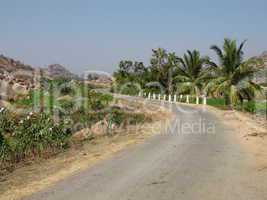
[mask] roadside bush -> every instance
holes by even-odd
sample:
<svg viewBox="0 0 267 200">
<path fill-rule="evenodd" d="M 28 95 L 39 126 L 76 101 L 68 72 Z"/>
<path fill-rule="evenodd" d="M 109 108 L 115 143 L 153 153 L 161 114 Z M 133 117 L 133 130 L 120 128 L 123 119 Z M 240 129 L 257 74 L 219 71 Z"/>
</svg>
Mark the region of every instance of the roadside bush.
<svg viewBox="0 0 267 200">
<path fill-rule="evenodd" d="M 65 96 L 66 95 L 70 95 L 71 96 L 75 94 L 75 93 L 74 89 L 70 86 L 66 85 L 63 85 L 65 86 L 61 88 L 60 93 L 61 95 Z"/>
<path fill-rule="evenodd" d="M 108 94 L 103 94 L 93 91 L 89 91 L 88 96 L 88 104 L 93 111 L 101 110 L 102 109 L 106 108 L 113 99 L 113 96 Z"/>
<path fill-rule="evenodd" d="M 74 109 L 75 103 L 71 100 L 65 100 L 61 99 L 63 100 L 59 100 L 59 103 L 60 107 L 66 111 L 72 111 L 70 110 Z"/>
<path fill-rule="evenodd" d="M 110 114 L 109 119 L 114 123 L 117 125 L 132 125 L 142 123 L 144 123 L 146 119 L 144 114 L 140 113 L 134 113 L 126 112 L 118 108 L 112 108 Z"/>
<path fill-rule="evenodd" d="M 14 129 L 14 120 L 11 120 L 17 118 L 13 115 L 7 110 L 3 108 L 1 108 L 0 117 L 0 134 L 1 132 L 4 136 L 5 133 L 11 133 Z"/>
<path fill-rule="evenodd" d="M 0 118 L 1 127 L 0 130 L 0 155 L 1 167 L 7 163 L 16 163 L 24 159 L 29 158 L 40 157 L 44 155 L 48 155 L 53 154 L 69 146 L 68 145 L 69 139 L 71 135 L 67 128 L 65 128 L 65 124 L 60 122 L 60 123 L 55 124 L 51 118 L 47 114 L 43 113 L 39 114 L 30 114 L 26 116 L 18 118 L 12 118 L 13 115 L 7 112 L 5 113 L 1 113 Z"/>
<path fill-rule="evenodd" d="M 137 86 L 133 84 L 127 84 L 129 85 L 125 85 L 119 89 L 121 94 L 129 95 L 134 96 L 138 95 L 139 91 L 140 91 L 139 88 L 135 87 Z"/>
<path fill-rule="evenodd" d="M 54 151 L 61 149 L 67 146 L 69 136 L 66 132 L 62 123 L 54 124 L 53 120 L 46 114 L 41 114 L 39 115 L 32 115 L 31 117 L 29 114 L 25 120 L 20 121 L 18 128 L 14 131 L 14 139 L 18 141 L 18 143 L 16 146 L 16 152 L 20 153 L 19 157 L 24 157 L 30 155 L 36 156 L 36 155 L 40 156 L 43 151 L 51 150 Z"/>
<path fill-rule="evenodd" d="M 0 170 L 2 166 L 9 162 L 11 154 L 10 153 L 10 147 L 7 141 L 2 132 L 1 130 L 0 133 Z"/>
</svg>

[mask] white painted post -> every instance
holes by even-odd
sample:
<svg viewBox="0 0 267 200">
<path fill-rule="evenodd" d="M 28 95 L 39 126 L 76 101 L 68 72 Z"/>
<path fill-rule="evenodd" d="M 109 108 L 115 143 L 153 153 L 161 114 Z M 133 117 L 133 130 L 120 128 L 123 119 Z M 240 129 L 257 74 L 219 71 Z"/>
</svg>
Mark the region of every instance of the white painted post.
<svg viewBox="0 0 267 200">
<path fill-rule="evenodd" d="M 163 98 L 164 101 L 166 101 L 166 95 L 164 95 Z"/>
<path fill-rule="evenodd" d="M 174 96 L 174 101 L 176 104 L 177 99 L 176 94 Z"/>
<path fill-rule="evenodd" d="M 138 95 L 140 98 L 142 95 L 141 90 Z"/>
<path fill-rule="evenodd" d="M 158 100 L 161 100 L 161 94 L 158 95 Z"/>
<path fill-rule="evenodd" d="M 169 95 L 169 99 L 168 97 L 169 102 L 171 102 L 171 95 Z"/>
<path fill-rule="evenodd" d="M 189 103 L 189 95 L 187 95 L 186 98 L 186 103 L 190 104 Z"/>
<path fill-rule="evenodd" d="M 207 97 L 205 95 L 203 98 L 203 104 L 206 105 L 207 103 Z"/>
<path fill-rule="evenodd" d="M 183 95 L 180 95 L 180 101 L 182 101 Z"/>
<path fill-rule="evenodd" d="M 148 94 L 148 99 L 152 98 L 151 97 L 151 94 L 149 92 Z"/>
<path fill-rule="evenodd" d="M 153 99 L 155 100 L 156 97 L 154 93 L 153 94 Z"/>
<path fill-rule="evenodd" d="M 196 104 L 199 104 L 199 97 L 197 95 L 196 100 Z"/>
</svg>

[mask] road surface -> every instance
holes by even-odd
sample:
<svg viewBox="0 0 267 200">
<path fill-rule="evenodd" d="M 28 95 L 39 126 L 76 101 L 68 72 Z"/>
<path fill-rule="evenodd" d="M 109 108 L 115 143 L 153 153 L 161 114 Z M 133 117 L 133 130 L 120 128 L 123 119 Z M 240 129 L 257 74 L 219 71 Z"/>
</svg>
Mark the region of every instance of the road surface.
<svg viewBox="0 0 267 200">
<path fill-rule="evenodd" d="M 209 112 L 184 106 L 178 106 L 169 104 L 175 114 L 175 118 L 169 130 L 167 130 L 146 140 L 144 143 L 133 146 L 118 153 L 111 158 L 101 162 L 87 170 L 65 179 L 57 184 L 26 199 L 29 200 L 197 200 L 267 200 L 266 173 L 258 172 L 253 167 L 253 158 L 245 153 L 234 137 L 234 131 L 223 126 L 219 120 Z M 203 124 L 201 130 L 199 130 L 199 123 Z"/>
</svg>

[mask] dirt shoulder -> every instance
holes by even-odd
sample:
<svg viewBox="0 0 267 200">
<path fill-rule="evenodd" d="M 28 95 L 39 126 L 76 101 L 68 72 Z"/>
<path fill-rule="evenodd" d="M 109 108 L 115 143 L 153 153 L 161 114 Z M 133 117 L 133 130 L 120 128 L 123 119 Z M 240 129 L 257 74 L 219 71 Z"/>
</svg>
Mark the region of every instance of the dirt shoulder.
<svg viewBox="0 0 267 200">
<path fill-rule="evenodd" d="M 252 164 L 254 165 L 257 171 L 267 171 L 267 120 L 262 117 L 258 117 L 249 113 L 245 113 L 237 111 L 221 110 L 217 108 L 207 105 L 206 108 L 220 119 L 226 127 L 229 127 L 235 130 L 235 136 L 240 143 L 242 147 L 248 155 L 249 154 L 256 162 Z M 202 107 L 199 105 L 190 105 L 196 107 Z"/>
<path fill-rule="evenodd" d="M 169 123 L 172 117 L 171 113 L 164 108 L 154 107 L 155 106 L 147 107 L 146 105 L 146 112 L 155 116 L 152 122 L 140 125 L 127 127 L 127 129 L 121 129 L 120 132 L 111 136 L 104 136 L 96 138 L 93 140 L 84 142 L 84 144 L 78 147 L 70 149 L 52 158 L 45 160 L 34 161 L 34 163 L 25 164 L 11 173 L 0 177 L 0 200 L 17 200 L 50 186 L 63 179 L 69 176 L 87 169 L 102 160 L 107 159 L 124 148 L 143 142 L 147 138 L 155 134 L 160 133 L 162 124 Z M 154 114 L 156 109 L 158 114 Z"/>
</svg>

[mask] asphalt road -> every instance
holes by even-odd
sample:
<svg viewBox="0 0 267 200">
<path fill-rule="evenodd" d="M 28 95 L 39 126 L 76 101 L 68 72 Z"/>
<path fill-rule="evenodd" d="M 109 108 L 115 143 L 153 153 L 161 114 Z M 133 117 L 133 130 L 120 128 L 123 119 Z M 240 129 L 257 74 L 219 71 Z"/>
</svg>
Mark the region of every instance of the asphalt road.
<svg viewBox="0 0 267 200">
<path fill-rule="evenodd" d="M 235 139 L 233 130 L 225 128 L 215 116 L 208 112 L 200 109 L 195 109 L 183 106 L 172 105 L 171 108 L 176 116 L 169 130 L 163 131 L 162 133 L 147 139 L 144 143 L 133 146 L 118 153 L 112 158 L 101 162 L 87 170 L 66 179 L 55 185 L 26 199 L 35 200 L 144 200 L 236 200 L 267 200 L 266 174 L 261 174 L 253 168 L 253 158 L 246 154 Z M 201 119 L 202 131 L 198 128 Z"/>
</svg>

